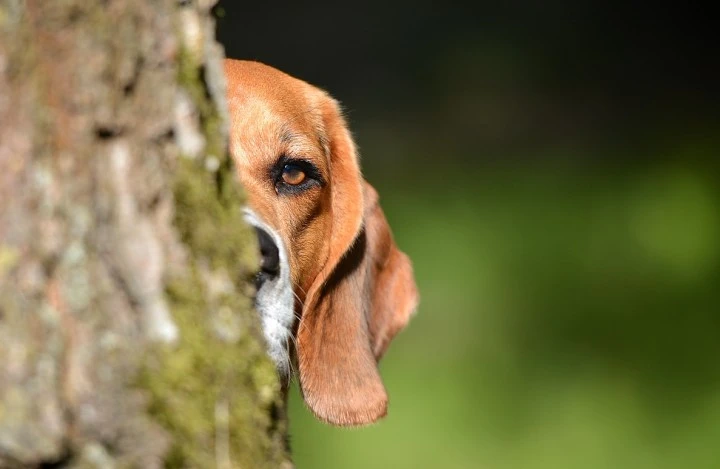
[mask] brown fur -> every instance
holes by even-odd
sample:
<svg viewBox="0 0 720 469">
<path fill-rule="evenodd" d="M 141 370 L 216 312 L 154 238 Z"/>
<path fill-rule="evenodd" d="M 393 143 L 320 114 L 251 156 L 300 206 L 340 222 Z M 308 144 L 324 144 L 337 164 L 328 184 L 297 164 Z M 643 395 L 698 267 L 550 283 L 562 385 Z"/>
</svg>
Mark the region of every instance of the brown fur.
<svg viewBox="0 0 720 469">
<path fill-rule="evenodd" d="M 231 121 L 230 142 L 232 155 L 253 210 L 279 232 L 289 251 L 292 281 L 299 301 L 296 308 L 301 318 L 297 333 L 297 358 L 301 391 L 308 406 L 319 419 L 337 425 L 360 425 L 374 422 L 387 413 L 387 396 L 378 372 L 377 363 L 395 334 L 404 327 L 417 304 L 417 294 L 409 259 L 397 249 L 373 188 L 362 178 L 355 146 L 336 102 L 323 91 L 263 64 L 227 59 L 224 64 L 228 86 L 227 95 Z M 278 196 L 267 172 L 281 155 L 301 157 L 313 161 L 328 184 L 291 197 Z"/>
</svg>

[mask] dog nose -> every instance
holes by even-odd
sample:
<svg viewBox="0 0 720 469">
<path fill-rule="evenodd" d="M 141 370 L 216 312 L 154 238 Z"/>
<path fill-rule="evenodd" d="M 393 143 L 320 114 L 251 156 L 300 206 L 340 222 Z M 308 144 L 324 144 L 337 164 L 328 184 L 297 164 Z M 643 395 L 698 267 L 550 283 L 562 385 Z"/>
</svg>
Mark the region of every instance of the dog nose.
<svg viewBox="0 0 720 469">
<path fill-rule="evenodd" d="M 279 274 L 280 267 L 279 252 L 277 245 L 269 234 L 265 231 L 259 228 L 256 228 L 261 255 L 261 268 L 257 278 L 258 289 L 266 280 L 269 280 L 275 277 Z"/>
</svg>

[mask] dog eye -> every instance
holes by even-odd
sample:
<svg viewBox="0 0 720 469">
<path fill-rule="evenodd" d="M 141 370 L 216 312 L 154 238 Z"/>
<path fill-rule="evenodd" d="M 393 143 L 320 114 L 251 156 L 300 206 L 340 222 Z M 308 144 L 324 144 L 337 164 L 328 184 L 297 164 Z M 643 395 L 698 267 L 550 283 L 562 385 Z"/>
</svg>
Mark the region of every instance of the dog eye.
<svg viewBox="0 0 720 469">
<path fill-rule="evenodd" d="M 295 186 L 300 184 L 306 180 L 306 174 L 298 165 L 292 164 L 286 164 L 283 168 L 282 175 L 281 175 L 283 182 L 289 185 Z"/>
<path fill-rule="evenodd" d="M 326 183 L 317 167 L 311 162 L 307 160 L 283 156 L 277 162 L 271 170 L 269 175 L 274 184 L 277 195 L 296 195 L 313 188 L 321 187 Z"/>
</svg>

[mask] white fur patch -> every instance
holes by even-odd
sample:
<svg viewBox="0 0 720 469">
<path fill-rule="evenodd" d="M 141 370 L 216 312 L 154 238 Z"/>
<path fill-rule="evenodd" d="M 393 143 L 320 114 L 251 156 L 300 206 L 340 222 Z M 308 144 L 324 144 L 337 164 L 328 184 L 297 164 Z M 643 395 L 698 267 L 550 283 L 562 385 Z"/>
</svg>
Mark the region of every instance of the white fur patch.
<svg viewBox="0 0 720 469">
<path fill-rule="evenodd" d="M 288 376 L 290 371 L 290 360 L 288 347 L 291 337 L 294 318 L 294 300 L 293 289 L 290 274 L 290 267 L 286 249 L 283 242 L 278 233 L 264 222 L 251 209 L 244 209 L 244 219 L 251 225 L 261 229 L 268 233 L 275 243 L 279 251 L 280 271 L 277 277 L 265 281 L 256 294 L 256 308 L 260 316 L 263 333 L 265 338 L 269 355 L 284 376 Z"/>
</svg>

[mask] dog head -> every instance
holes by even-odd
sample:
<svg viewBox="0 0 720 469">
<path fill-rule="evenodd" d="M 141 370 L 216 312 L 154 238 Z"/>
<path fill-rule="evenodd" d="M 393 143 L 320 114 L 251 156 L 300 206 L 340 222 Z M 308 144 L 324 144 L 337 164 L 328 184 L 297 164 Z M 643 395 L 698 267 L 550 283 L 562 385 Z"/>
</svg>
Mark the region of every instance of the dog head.
<svg viewBox="0 0 720 469">
<path fill-rule="evenodd" d="M 354 143 L 336 101 L 319 89 L 270 67 L 254 62 L 226 60 L 227 97 L 230 116 L 230 150 L 248 198 L 247 220 L 257 229 L 262 255 L 256 301 L 270 355 L 282 373 L 287 374 L 293 363 L 297 364 L 301 391 L 308 406 L 319 419 L 338 425 L 360 425 L 373 422 L 387 414 L 387 396 L 377 368 L 377 362 L 393 337 L 407 322 L 418 302 L 410 261 L 397 249 L 373 188 L 363 180 Z"/>
</svg>

